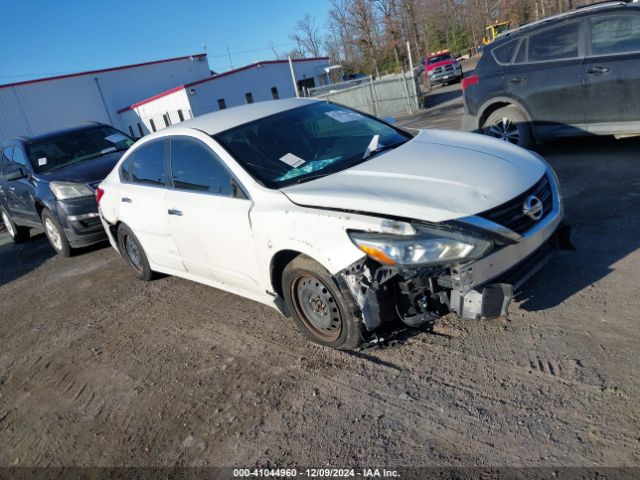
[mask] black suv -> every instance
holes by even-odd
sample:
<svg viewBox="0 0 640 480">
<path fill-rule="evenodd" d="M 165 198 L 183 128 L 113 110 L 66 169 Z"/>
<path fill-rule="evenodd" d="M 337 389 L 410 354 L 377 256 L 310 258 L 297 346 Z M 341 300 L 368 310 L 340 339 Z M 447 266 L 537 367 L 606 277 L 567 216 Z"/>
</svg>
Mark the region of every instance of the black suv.
<svg viewBox="0 0 640 480">
<path fill-rule="evenodd" d="M 134 142 L 130 137 L 110 126 L 92 122 L 75 127 L 30 138 L 20 137 L 9 140 L 3 145 L 0 163 L 0 216 L 14 242 L 22 242 L 29 238 L 30 228 L 43 229 L 56 252 L 63 256 L 69 256 L 73 248 L 87 246 L 105 240 L 106 236 L 99 217 L 94 190 L 112 169 L 122 155 Z"/>
<path fill-rule="evenodd" d="M 465 112 L 463 123 L 463 130 L 477 131 L 526 147 L 532 146 L 536 140 L 588 134 L 624 134 L 640 132 L 640 3 L 619 1 L 593 5 L 533 23 L 503 34 L 485 49 L 474 73 L 463 80 Z"/>
</svg>

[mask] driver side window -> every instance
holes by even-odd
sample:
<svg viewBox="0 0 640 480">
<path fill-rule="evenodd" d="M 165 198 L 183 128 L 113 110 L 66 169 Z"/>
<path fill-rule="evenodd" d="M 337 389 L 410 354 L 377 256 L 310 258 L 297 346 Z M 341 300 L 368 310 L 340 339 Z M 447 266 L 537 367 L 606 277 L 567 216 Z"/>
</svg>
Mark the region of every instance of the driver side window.
<svg viewBox="0 0 640 480">
<path fill-rule="evenodd" d="M 229 171 L 218 156 L 208 147 L 199 141 L 184 137 L 176 137 L 171 139 L 171 176 L 173 187 L 177 189 L 211 194 L 235 198 L 246 198 Z"/>
</svg>

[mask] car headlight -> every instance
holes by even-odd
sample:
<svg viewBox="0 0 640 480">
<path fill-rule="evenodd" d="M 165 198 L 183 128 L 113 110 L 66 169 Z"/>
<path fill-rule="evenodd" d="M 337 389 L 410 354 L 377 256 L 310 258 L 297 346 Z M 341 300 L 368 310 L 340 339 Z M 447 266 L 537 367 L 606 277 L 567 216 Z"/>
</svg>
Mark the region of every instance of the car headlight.
<svg viewBox="0 0 640 480">
<path fill-rule="evenodd" d="M 50 184 L 50 189 L 58 200 L 63 200 L 90 196 L 94 196 L 95 192 L 87 185 L 79 183 L 53 181 Z"/>
<path fill-rule="evenodd" d="M 441 266 L 454 264 L 460 261 L 465 261 L 481 257 L 493 248 L 493 242 L 478 238 L 469 236 L 459 232 L 443 230 L 433 228 L 419 227 L 414 235 L 397 235 L 386 233 L 375 233 L 353 232 L 349 236 L 356 246 L 370 257 L 385 265 L 412 266 Z"/>
</svg>

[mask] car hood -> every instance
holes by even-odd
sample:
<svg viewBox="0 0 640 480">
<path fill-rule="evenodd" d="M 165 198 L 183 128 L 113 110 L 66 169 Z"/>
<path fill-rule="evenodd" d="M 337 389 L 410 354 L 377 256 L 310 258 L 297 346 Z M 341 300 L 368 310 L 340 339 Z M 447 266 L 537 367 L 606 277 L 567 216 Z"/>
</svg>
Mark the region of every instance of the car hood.
<svg viewBox="0 0 640 480">
<path fill-rule="evenodd" d="M 517 196 L 540 179 L 546 170 L 546 165 L 532 153 L 514 145 L 482 135 L 438 130 L 422 130 L 412 140 L 393 150 L 383 153 L 349 169 L 304 183 L 283 188 L 282 192 L 294 203 L 303 206 L 337 209 L 439 222 L 476 214 L 497 206 Z"/>
<path fill-rule="evenodd" d="M 65 167 L 48 172 L 39 174 L 39 178 L 48 181 L 62 181 L 82 183 L 92 183 L 102 181 L 110 172 L 125 152 L 119 151 L 93 159 L 69 165 Z"/>
</svg>

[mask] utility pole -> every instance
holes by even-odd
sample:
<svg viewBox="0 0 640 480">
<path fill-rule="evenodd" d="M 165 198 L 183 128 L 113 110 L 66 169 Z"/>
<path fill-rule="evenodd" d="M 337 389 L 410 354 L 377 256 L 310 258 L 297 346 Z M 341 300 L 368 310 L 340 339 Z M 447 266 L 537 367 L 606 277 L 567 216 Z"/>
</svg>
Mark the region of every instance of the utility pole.
<svg viewBox="0 0 640 480">
<path fill-rule="evenodd" d="M 413 62 L 412 58 L 410 42 L 408 40 L 406 44 L 408 59 L 409 61 L 410 77 L 413 88 L 412 89 L 414 96 L 414 100 L 417 107 L 419 108 L 419 104 L 418 93 L 415 79 L 414 74 Z"/>
<path fill-rule="evenodd" d="M 229 61 L 230 69 L 233 70 L 233 67 L 231 55 L 228 45 L 226 47 Z"/>
<path fill-rule="evenodd" d="M 291 75 L 294 89 L 295 90 L 296 98 L 299 98 L 299 92 L 296 80 L 293 64 L 291 57 L 289 55 L 288 59 L 290 70 Z"/>
</svg>

